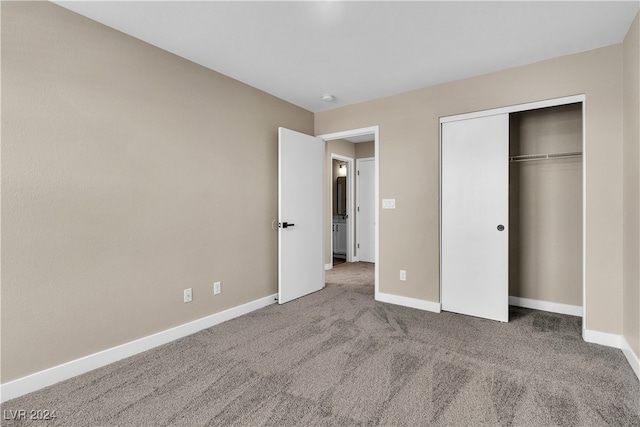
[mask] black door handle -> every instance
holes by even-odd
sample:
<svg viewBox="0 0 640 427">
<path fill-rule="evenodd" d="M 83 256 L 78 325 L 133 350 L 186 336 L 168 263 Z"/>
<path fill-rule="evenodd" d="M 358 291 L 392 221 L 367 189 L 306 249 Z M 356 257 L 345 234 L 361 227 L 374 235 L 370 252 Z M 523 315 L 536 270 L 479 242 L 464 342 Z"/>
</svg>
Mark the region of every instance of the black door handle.
<svg viewBox="0 0 640 427">
<path fill-rule="evenodd" d="M 295 226 L 295 224 L 291 223 L 284 222 L 282 223 L 281 224 L 281 228 L 286 228 Z"/>
<path fill-rule="evenodd" d="M 498 225 L 497 229 L 499 230 L 497 231 L 502 231 L 506 228 L 501 224 L 499 225 Z"/>
</svg>

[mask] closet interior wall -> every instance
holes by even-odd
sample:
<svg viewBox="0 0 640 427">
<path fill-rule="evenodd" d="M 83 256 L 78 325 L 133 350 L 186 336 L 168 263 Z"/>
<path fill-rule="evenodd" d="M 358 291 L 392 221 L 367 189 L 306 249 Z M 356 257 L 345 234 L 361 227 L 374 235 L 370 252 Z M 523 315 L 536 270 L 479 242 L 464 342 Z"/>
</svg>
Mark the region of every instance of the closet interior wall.
<svg viewBox="0 0 640 427">
<path fill-rule="evenodd" d="M 577 306 L 582 306 L 583 296 L 582 281 L 582 237 L 583 157 L 514 162 L 510 162 L 509 241 L 509 296 Z M 578 103 L 510 114 L 510 157 L 521 155 L 582 151 L 582 104 Z"/>
</svg>

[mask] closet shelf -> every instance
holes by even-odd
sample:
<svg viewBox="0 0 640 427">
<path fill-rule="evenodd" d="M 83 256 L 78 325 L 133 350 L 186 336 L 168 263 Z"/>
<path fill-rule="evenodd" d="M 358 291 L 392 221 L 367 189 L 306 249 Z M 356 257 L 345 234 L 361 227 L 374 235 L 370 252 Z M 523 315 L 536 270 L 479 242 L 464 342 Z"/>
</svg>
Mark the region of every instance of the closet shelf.
<svg viewBox="0 0 640 427">
<path fill-rule="evenodd" d="M 563 158 L 582 157 L 582 152 L 563 152 L 559 153 L 539 154 L 533 154 L 512 156 L 509 158 L 510 162 L 534 161 L 537 160 L 545 160 Z"/>
</svg>

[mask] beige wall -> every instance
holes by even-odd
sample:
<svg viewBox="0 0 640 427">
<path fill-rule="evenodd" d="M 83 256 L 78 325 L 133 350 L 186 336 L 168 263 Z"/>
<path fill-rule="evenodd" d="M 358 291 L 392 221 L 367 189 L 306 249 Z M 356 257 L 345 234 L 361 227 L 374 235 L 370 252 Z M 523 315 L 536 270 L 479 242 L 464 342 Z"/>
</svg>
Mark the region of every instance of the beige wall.
<svg viewBox="0 0 640 427">
<path fill-rule="evenodd" d="M 640 357 L 640 185 L 640 64 L 640 13 L 635 19 L 624 41 L 624 67 L 623 71 L 624 105 L 624 212 L 623 220 L 624 232 L 624 287 L 623 291 L 624 309 L 624 337 L 638 357 Z"/>
<path fill-rule="evenodd" d="M 277 126 L 283 126 L 307 133 L 313 133 L 313 114 L 260 91 L 175 56 L 47 2 L 2 2 L 2 330 L 2 383 L 275 293 L 277 289 L 277 234 L 270 225 L 277 216 Z M 183 304 L 183 288 L 193 287 L 193 303 Z M 216 279 L 222 281 L 222 293 L 214 298 L 211 287 Z"/>
<path fill-rule="evenodd" d="M 567 158 L 548 160 L 510 163 L 509 202 L 509 295 L 538 300 L 579 306 L 583 306 L 582 255 L 582 158 Z M 582 104 L 569 105 L 510 114 L 510 155 L 570 152 L 582 152 Z"/>
<path fill-rule="evenodd" d="M 620 220 L 622 214 L 622 44 L 607 47 L 458 81 L 315 114 L 315 133 L 321 134 L 378 125 L 380 130 L 379 137 L 380 198 L 396 198 L 397 210 L 380 210 L 380 291 L 426 301 L 439 302 L 438 183 L 438 121 L 439 117 L 577 94 L 586 93 L 586 126 L 587 156 L 585 160 L 587 195 L 587 239 L 586 246 L 587 268 L 587 329 L 618 334 L 622 333 L 622 226 Z M 398 270 L 407 269 L 407 282 L 399 282 Z"/>
<path fill-rule="evenodd" d="M 375 157 L 375 145 L 373 141 L 368 142 L 364 142 L 355 144 L 355 155 L 357 159 Z"/>
</svg>

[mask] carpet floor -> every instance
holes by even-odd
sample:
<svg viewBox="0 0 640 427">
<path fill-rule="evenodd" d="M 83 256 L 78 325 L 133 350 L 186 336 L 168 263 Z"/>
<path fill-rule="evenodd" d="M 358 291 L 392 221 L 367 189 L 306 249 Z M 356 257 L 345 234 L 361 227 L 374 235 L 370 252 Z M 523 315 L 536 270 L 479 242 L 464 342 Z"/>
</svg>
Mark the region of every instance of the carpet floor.
<svg viewBox="0 0 640 427">
<path fill-rule="evenodd" d="M 346 263 L 326 272 L 327 286 L 323 290 L 283 305 L 272 305 L 176 341 L 2 404 L 2 411 L 56 409 L 56 422 L 2 420 L 2 425 L 125 426 L 284 426 L 288 425 L 315 426 L 399 425 L 412 426 L 640 426 L 640 384 L 620 350 L 584 342 L 581 338 L 581 318 L 513 307 L 507 324 L 449 313 L 431 313 L 374 301 L 373 263 Z"/>
</svg>

